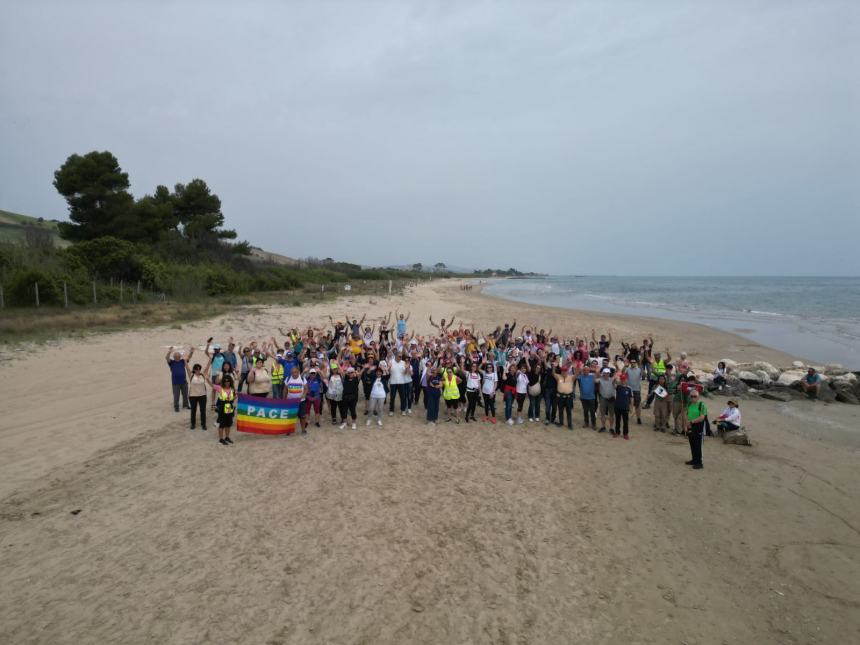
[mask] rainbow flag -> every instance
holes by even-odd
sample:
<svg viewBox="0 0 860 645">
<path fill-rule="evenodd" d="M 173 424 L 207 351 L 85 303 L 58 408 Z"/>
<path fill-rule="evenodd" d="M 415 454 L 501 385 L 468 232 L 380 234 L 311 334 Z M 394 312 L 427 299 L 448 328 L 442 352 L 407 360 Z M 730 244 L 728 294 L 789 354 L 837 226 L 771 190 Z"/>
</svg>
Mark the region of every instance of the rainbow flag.
<svg viewBox="0 0 860 645">
<path fill-rule="evenodd" d="M 300 401 L 289 401 L 281 399 L 272 399 L 243 394 L 239 394 L 237 408 L 237 430 L 241 432 L 276 435 L 295 433 L 298 416 Z"/>
</svg>

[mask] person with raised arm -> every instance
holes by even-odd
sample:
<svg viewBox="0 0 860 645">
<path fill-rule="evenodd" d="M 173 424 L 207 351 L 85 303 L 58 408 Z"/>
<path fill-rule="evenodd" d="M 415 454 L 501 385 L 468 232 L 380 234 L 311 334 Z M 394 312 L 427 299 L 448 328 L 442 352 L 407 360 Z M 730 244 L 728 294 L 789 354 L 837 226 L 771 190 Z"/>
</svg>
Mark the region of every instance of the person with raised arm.
<svg viewBox="0 0 860 645">
<path fill-rule="evenodd" d="M 591 335 L 593 342 L 597 343 L 598 356 L 604 358 L 609 358 L 608 350 L 611 344 L 612 340 L 611 330 L 607 330 L 607 334 L 601 334 L 599 342 L 596 337 L 594 328 L 593 330 L 592 328 Z"/>
<path fill-rule="evenodd" d="M 171 373 L 171 378 L 174 409 L 177 414 L 180 410 L 179 404 L 181 395 L 183 409 L 189 409 L 187 376 L 186 372 L 187 364 L 187 360 L 182 358 L 182 352 L 173 350 L 175 349 L 172 345 L 168 350 L 165 358 Z M 191 356 L 191 349 L 187 354 L 189 361 Z"/>
<path fill-rule="evenodd" d="M 404 314 L 400 313 L 399 314 L 395 308 L 396 326 L 396 336 L 401 339 L 405 337 L 407 332 L 407 323 L 411 315 L 411 312 L 408 312 L 404 317 Z"/>
<path fill-rule="evenodd" d="M 202 430 L 207 430 L 206 418 L 207 398 L 207 386 L 211 386 L 211 379 L 209 376 L 209 362 L 204 369 L 198 362 L 192 366 L 188 366 L 195 350 L 192 346 L 189 352 L 186 367 L 189 385 L 188 387 L 190 406 L 190 429 L 194 430 L 196 426 L 197 409 L 199 408 Z"/>
<path fill-rule="evenodd" d="M 360 320 L 353 318 L 351 323 L 349 322 L 350 318 L 348 314 L 347 314 L 345 319 L 350 329 L 350 333 L 354 336 L 359 335 L 361 331 L 361 327 L 366 319 L 366 312 Z"/>
<path fill-rule="evenodd" d="M 441 335 L 447 336 L 449 333 L 449 329 L 453 326 L 455 319 L 452 315 L 450 321 L 446 323 L 446 319 L 444 318 L 441 319 L 439 324 L 433 323 L 432 314 L 429 318 L 430 325 L 435 328 L 439 330 Z"/>
</svg>

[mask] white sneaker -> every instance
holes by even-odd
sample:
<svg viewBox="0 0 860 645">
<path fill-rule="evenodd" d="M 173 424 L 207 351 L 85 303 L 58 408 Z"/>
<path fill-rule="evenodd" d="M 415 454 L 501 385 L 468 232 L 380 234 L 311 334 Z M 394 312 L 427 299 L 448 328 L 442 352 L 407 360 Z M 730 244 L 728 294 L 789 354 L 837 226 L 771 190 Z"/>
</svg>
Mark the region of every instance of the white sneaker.
<svg viewBox="0 0 860 645">
<path fill-rule="evenodd" d="M 393 416 L 394 412 L 393 414 L 393 411 L 389 411 L 389 416 Z"/>
<path fill-rule="evenodd" d="M 353 422 L 351 427 L 354 431 L 356 428 L 356 424 L 357 423 Z"/>
<path fill-rule="evenodd" d="M 381 420 L 382 419 L 377 419 L 377 425 L 381 427 L 383 424 Z"/>
<path fill-rule="evenodd" d="M 505 422 L 509 425 L 513 425 L 514 423 L 512 417 L 511 419 L 509 419 Z"/>
<path fill-rule="evenodd" d="M 412 414 L 412 409 L 410 408 L 408 409 L 407 410 L 407 414 L 410 415 Z"/>
<path fill-rule="evenodd" d="M 518 417 L 517 420 L 517 424 L 519 425 L 523 424 L 523 420 L 522 417 Z"/>
<path fill-rule="evenodd" d="M 366 426 L 370 426 L 371 424 L 371 419 L 367 419 L 366 424 Z"/>
<path fill-rule="evenodd" d="M 339 426 L 339 430 L 340 428 L 341 430 L 345 428 L 346 427 L 346 423 L 345 422 L 343 423 Z"/>
<path fill-rule="evenodd" d="M 528 419 L 529 422 L 534 422 L 534 418 L 530 417 Z"/>
<path fill-rule="evenodd" d="M 406 412 L 405 411 L 401 411 L 401 416 L 405 416 L 406 414 Z"/>
</svg>

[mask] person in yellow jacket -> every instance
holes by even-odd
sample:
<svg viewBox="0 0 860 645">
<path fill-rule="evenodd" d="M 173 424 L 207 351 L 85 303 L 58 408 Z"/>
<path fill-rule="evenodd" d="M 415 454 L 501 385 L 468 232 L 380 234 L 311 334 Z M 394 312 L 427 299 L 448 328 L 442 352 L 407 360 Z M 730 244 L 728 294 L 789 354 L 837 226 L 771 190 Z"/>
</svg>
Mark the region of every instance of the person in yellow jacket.
<svg viewBox="0 0 860 645">
<path fill-rule="evenodd" d="M 218 420 L 218 428 L 219 442 L 221 445 L 228 446 L 234 444 L 230 438 L 230 431 L 233 424 L 237 397 L 234 388 L 233 378 L 229 375 L 225 375 L 222 380 L 220 389 L 216 397 L 216 408 Z"/>
<path fill-rule="evenodd" d="M 456 375 L 457 368 L 448 367 L 444 369 L 442 376 L 442 395 L 446 405 L 446 423 L 452 420 L 451 414 L 453 409 L 454 417 L 454 421 L 459 424 L 459 405 L 460 395 L 459 384 L 463 381 L 460 377 Z"/>
<path fill-rule="evenodd" d="M 272 365 L 270 374 L 272 389 L 272 397 L 275 399 L 282 399 L 284 392 L 285 373 L 283 364 L 279 360 L 275 360 Z"/>
</svg>

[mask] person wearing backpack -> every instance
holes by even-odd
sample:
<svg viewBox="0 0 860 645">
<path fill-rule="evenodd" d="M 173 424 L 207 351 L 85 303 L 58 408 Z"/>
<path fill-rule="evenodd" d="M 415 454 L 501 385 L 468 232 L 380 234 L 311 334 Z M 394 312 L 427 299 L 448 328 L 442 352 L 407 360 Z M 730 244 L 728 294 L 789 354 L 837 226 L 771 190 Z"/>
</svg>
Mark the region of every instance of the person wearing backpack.
<svg viewBox="0 0 860 645">
<path fill-rule="evenodd" d="M 704 438 L 704 432 L 705 420 L 708 414 L 708 410 L 704 403 L 699 398 L 699 392 L 694 389 L 689 392 L 690 402 L 686 411 L 686 416 L 687 434 L 691 449 L 691 460 L 684 463 L 693 467 L 693 469 L 703 469 L 702 449 Z"/>
</svg>

